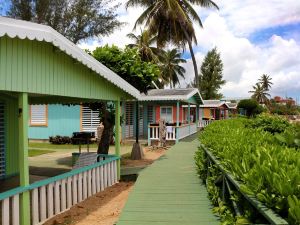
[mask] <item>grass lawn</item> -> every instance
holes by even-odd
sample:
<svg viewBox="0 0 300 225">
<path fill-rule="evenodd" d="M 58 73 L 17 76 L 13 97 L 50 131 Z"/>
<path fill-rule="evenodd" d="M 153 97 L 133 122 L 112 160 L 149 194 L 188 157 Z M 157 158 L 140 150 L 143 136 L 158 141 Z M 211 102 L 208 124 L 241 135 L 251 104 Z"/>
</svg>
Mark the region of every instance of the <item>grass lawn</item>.
<svg viewBox="0 0 300 225">
<path fill-rule="evenodd" d="M 29 142 L 29 149 L 34 150 L 43 151 L 47 151 L 45 150 L 56 152 L 54 151 L 69 152 L 67 151 L 74 152 L 78 152 L 79 145 L 65 144 L 58 145 L 45 142 Z M 126 145 L 121 145 L 121 155 L 131 152 L 132 148 L 132 145 L 130 144 L 124 144 Z M 115 146 L 111 145 L 109 151 L 110 154 L 114 154 L 115 152 Z M 90 149 L 94 149 L 91 151 L 96 151 L 94 150 L 98 147 L 96 143 L 92 143 L 94 144 L 90 144 Z M 86 152 L 86 145 L 82 145 L 82 151 L 85 152 Z"/>
<path fill-rule="evenodd" d="M 48 150 L 43 150 L 33 149 L 29 149 L 28 155 L 30 156 L 28 157 L 33 157 L 38 156 L 44 154 L 55 152 L 56 151 Z"/>
</svg>

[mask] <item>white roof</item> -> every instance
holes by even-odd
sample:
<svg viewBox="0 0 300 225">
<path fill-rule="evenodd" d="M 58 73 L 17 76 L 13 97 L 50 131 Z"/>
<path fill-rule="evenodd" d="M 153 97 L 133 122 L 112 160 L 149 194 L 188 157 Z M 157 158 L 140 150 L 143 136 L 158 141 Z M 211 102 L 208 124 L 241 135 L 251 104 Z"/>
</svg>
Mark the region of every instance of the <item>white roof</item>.
<svg viewBox="0 0 300 225">
<path fill-rule="evenodd" d="M 200 101 L 203 101 L 200 93 L 198 89 L 196 88 L 179 88 L 177 89 L 153 89 L 148 91 L 147 95 L 143 94 L 140 95 L 142 96 L 138 99 L 141 101 L 171 101 L 178 100 L 185 101 L 189 100 L 192 96 L 196 95 L 199 97 Z"/>
<path fill-rule="evenodd" d="M 20 39 L 25 39 L 41 41 L 47 42 L 52 44 L 71 57 L 75 59 L 115 85 L 124 91 L 136 98 L 139 98 L 140 92 L 130 84 L 123 79 L 91 56 L 77 46 L 52 28 L 48 26 L 43 25 L 25 21 L 12 19 L 0 16 L 0 37 L 7 35 L 11 38 L 17 37 Z"/>
<path fill-rule="evenodd" d="M 201 108 L 211 107 L 212 108 L 217 108 L 225 104 L 226 104 L 226 102 L 219 100 L 203 100 L 203 105 L 200 105 Z"/>
<path fill-rule="evenodd" d="M 237 105 L 236 103 L 227 102 L 222 100 L 203 100 L 203 105 L 200 105 L 201 108 L 217 108 L 223 105 L 225 105 L 229 108 L 232 109 L 236 109 Z"/>
</svg>

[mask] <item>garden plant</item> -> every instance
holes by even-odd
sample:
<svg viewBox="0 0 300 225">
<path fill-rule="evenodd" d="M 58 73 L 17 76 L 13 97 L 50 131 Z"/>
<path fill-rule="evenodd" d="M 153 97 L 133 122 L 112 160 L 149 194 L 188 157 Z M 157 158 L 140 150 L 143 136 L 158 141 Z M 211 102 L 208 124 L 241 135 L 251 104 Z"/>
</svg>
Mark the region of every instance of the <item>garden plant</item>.
<svg viewBox="0 0 300 225">
<path fill-rule="evenodd" d="M 249 119 L 241 118 L 216 122 L 206 127 L 200 136 L 201 146 L 197 152 L 195 157 L 198 170 L 200 177 L 206 184 L 211 200 L 215 206 L 214 211 L 220 215 L 223 224 L 245 224 L 262 223 L 257 211 L 248 202 L 241 198 L 241 194 L 236 191 L 231 196 L 231 200 L 242 209 L 242 214 L 237 217 L 230 202 L 222 201 L 221 194 L 221 189 L 218 185 L 218 178 L 221 172 L 214 166 L 207 166 L 207 156 L 204 149 L 208 149 L 220 163 L 227 173 L 240 183 L 241 192 L 253 197 L 286 220 L 290 224 L 300 224 L 300 152 L 297 145 L 299 142 L 299 126 L 290 124 L 284 119 L 280 117 L 263 114 L 254 119 Z M 206 174 L 210 174 L 209 178 Z"/>
</svg>

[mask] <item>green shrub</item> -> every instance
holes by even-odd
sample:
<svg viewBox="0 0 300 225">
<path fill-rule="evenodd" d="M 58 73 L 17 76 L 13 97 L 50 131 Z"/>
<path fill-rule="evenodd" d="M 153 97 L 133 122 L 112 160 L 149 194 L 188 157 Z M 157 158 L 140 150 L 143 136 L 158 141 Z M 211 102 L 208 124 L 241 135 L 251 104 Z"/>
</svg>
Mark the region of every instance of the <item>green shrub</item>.
<svg viewBox="0 0 300 225">
<path fill-rule="evenodd" d="M 283 133 L 279 134 L 275 134 L 275 137 L 278 142 L 283 145 L 285 145 L 289 147 L 293 147 L 299 149 L 300 149 L 300 126 L 299 124 L 295 124 L 285 130 Z"/>
<path fill-rule="evenodd" d="M 216 156 L 226 170 L 234 176 L 234 178 L 242 183 L 242 190 L 246 193 L 256 196 L 257 199 L 276 212 L 284 218 L 288 218 L 291 224 L 296 224 L 292 221 L 297 221 L 298 217 L 295 218 L 295 210 L 297 213 L 298 202 L 300 198 L 300 152 L 295 149 L 280 145 L 272 133 L 264 131 L 266 129 L 254 129 L 246 125 L 252 120 L 246 119 L 236 119 L 234 120 L 227 120 L 216 122 L 207 127 L 200 135 L 200 141 L 205 146 Z M 213 168 L 207 168 L 203 154 L 203 149 L 199 149 L 195 157 L 199 175 L 204 181 L 208 170 L 213 170 Z M 245 212 L 246 219 L 255 218 L 250 210 Z M 297 200 L 292 202 L 297 202 L 296 206 L 289 204 L 288 199 L 292 197 Z M 270 130 L 281 130 L 281 126 L 276 125 Z M 258 118 L 257 120 L 267 121 L 270 119 Z M 269 132 L 269 122 L 265 127 Z M 209 190 L 211 197 L 215 193 Z"/>
<path fill-rule="evenodd" d="M 243 110 L 245 110 L 246 113 L 245 113 L 247 117 L 252 117 L 257 115 L 258 114 L 262 113 L 264 111 L 263 107 L 259 105 L 257 101 L 252 99 L 243 99 L 245 100 L 241 100 L 238 104 L 238 106 L 237 106 L 240 111 Z"/>
<path fill-rule="evenodd" d="M 267 114 L 264 113 L 264 114 L 259 115 L 255 118 L 257 119 L 249 120 L 248 126 L 254 128 L 261 129 L 265 131 L 267 131 L 273 134 L 276 133 L 280 133 L 284 132 L 287 128 L 292 126 L 288 121 L 286 118 L 279 116 L 275 115 L 271 115 Z"/>
</svg>

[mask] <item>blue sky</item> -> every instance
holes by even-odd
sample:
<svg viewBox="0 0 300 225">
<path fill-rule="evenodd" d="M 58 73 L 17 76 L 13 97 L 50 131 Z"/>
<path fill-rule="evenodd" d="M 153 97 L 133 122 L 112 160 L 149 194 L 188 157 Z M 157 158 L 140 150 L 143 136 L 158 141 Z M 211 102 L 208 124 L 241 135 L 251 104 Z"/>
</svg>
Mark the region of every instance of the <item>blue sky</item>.
<svg viewBox="0 0 300 225">
<path fill-rule="evenodd" d="M 271 95 L 289 96 L 300 99 L 300 1 L 292 0 L 270 0 L 266 1 L 246 0 L 215 0 L 221 10 L 204 9 L 197 6 L 194 7 L 200 16 L 205 28 L 196 27 L 196 34 L 198 41 L 198 45 L 193 46 L 199 68 L 207 51 L 216 46 L 220 52 L 224 65 L 224 77 L 227 82 L 222 88 L 221 92 L 227 97 L 248 97 L 252 86 L 263 73 L 270 75 L 274 84 L 271 91 Z M 109 36 L 80 43 L 79 47 L 93 49 L 97 46 L 107 44 L 114 44 L 122 47 L 131 42 L 125 35 L 131 32 L 135 21 L 142 12 L 142 8 L 129 8 L 127 11 L 124 6 L 124 0 L 114 0 L 122 4 L 118 11 L 120 20 L 128 24 Z M 183 65 L 186 69 L 186 79 L 181 81 L 181 86 L 185 86 L 188 82 L 192 80 L 194 75 L 190 55 L 187 51 L 183 56 L 187 59 L 187 63 Z M 0 0 L 0 4 L 7 8 L 7 0 Z"/>
</svg>

